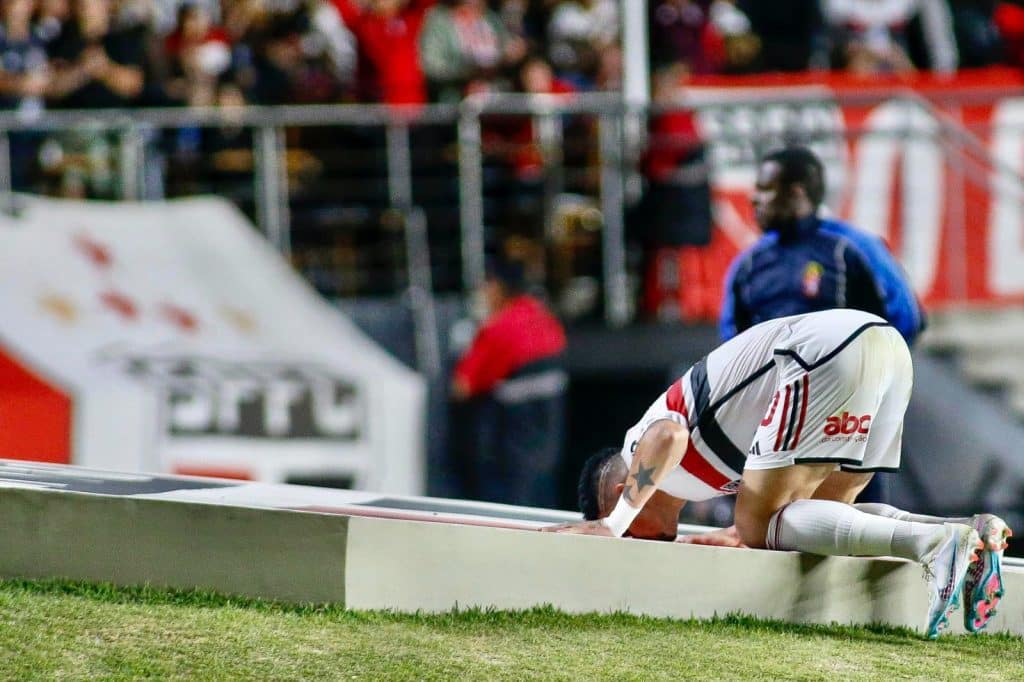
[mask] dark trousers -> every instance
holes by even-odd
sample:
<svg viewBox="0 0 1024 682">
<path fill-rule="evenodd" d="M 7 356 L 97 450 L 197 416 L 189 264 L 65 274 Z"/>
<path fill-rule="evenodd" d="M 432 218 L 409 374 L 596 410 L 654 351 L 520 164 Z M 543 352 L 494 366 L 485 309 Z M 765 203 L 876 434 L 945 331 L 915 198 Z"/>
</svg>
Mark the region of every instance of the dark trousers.
<svg viewBox="0 0 1024 682">
<path fill-rule="evenodd" d="M 563 395 L 506 405 L 492 397 L 481 398 L 468 410 L 469 448 L 462 460 L 462 477 L 467 496 L 485 501 L 536 507 L 553 508 L 558 505 L 558 474 L 562 458 L 565 423 Z"/>
</svg>

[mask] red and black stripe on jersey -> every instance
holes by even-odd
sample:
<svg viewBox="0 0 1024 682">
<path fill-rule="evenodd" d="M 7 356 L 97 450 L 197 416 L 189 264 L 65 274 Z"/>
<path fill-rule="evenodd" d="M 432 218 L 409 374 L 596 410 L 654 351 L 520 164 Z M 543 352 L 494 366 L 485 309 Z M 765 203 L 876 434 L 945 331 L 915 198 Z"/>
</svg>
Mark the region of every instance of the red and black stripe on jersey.
<svg viewBox="0 0 1024 682">
<path fill-rule="evenodd" d="M 732 477 L 721 472 L 696 449 L 692 436 L 680 464 L 683 469 L 706 484 L 718 490 L 729 491 L 730 487 L 739 476 L 738 471 Z M 682 387 L 682 378 L 673 383 L 668 390 L 666 401 L 668 408 L 682 415 L 692 427 L 692 423 L 689 418 Z"/>
<path fill-rule="evenodd" d="M 774 367 L 774 362 L 767 363 L 739 382 L 714 403 L 710 401 L 711 390 L 707 372 L 707 361 L 706 356 L 693 365 L 689 373 L 690 385 L 694 406 L 692 414 L 688 416 L 691 431 L 698 430 L 705 444 L 734 474 L 734 478 L 738 479 L 745 466 L 746 456 L 729 438 L 717 420 L 716 412 L 721 406 Z"/>
</svg>

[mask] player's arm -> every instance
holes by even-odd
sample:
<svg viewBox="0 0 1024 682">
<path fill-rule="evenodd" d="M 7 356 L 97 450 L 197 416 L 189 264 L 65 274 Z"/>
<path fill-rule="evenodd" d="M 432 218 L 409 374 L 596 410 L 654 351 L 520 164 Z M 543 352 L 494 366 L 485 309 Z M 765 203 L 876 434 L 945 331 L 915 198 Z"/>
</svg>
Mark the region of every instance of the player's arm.
<svg viewBox="0 0 1024 682">
<path fill-rule="evenodd" d="M 508 343 L 503 343 L 492 328 L 485 326 L 477 334 L 469 348 L 454 369 L 450 393 L 451 397 L 456 400 L 462 400 L 491 391 L 500 381 L 508 376 L 512 370 L 512 357 L 508 351 Z"/>
<path fill-rule="evenodd" d="M 674 421 L 660 420 L 653 423 L 646 431 L 638 443 L 619 503 L 640 511 L 655 493 L 656 487 L 668 474 L 672 469 L 679 466 L 689 441 L 689 430 L 684 426 Z"/>
<path fill-rule="evenodd" d="M 679 466 L 689 440 L 689 431 L 685 426 L 670 420 L 658 420 L 649 427 L 639 441 L 620 497 L 611 513 L 606 518 L 553 527 L 545 530 L 570 533 L 619 537 L 623 535 L 644 506 L 656 492 L 657 486 L 673 468 Z"/>
</svg>

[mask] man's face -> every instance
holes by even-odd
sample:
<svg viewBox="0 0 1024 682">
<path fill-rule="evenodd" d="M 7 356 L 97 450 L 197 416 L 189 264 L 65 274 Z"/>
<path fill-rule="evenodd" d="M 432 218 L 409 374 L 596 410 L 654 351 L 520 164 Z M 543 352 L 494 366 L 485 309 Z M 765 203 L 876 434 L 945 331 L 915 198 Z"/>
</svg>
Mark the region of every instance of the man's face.
<svg viewBox="0 0 1024 682">
<path fill-rule="evenodd" d="M 33 13 L 35 4 L 33 0 L 5 0 L 1 5 L 3 16 L 13 22 L 20 22 L 30 20 Z"/>
<path fill-rule="evenodd" d="M 370 5 L 373 12 L 381 15 L 390 16 L 395 14 L 402 9 L 405 0 L 373 0 Z"/>
<path fill-rule="evenodd" d="M 553 74 L 550 66 L 545 62 L 541 60 L 533 60 L 522 66 L 521 77 L 524 90 L 530 93 L 546 93 L 551 91 L 553 87 Z"/>
<path fill-rule="evenodd" d="M 796 198 L 792 187 L 783 187 L 780 181 L 781 167 L 776 161 L 766 161 L 759 168 L 754 191 L 751 198 L 755 213 L 756 220 L 763 230 L 774 224 L 793 221 L 797 218 Z"/>
<path fill-rule="evenodd" d="M 210 18 L 205 8 L 199 5 L 193 5 L 184 14 L 180 29 L 185 38 L 190 41 L 197 42 L 206 37 L 210 27 Z"/>
<path fill-rule="evenodd" d="M 79 0 L 77 6 L 78 17 L 86 33 L 102 34 L 107 32 L 109 27 L 112 4 L 109 0 Z"/>
<path fill-rule="evenodd" d="M 656 514 L 649 502 L 641 511 L 627 530 L 624 536 L 639 539 L 669 541 L 675 541 L 677 533 L 677 525 L 667 526 L 660 515 Z"/>
</svg>

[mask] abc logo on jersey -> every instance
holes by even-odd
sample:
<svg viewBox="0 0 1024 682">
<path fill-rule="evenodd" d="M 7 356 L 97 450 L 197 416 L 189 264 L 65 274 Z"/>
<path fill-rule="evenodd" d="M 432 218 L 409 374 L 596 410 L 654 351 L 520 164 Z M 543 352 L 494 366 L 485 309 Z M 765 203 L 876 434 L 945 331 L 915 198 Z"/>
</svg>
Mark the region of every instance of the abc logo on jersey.
<svg viewBox="0 0 1024 682">
<path fill-rule="evenodd" d="M 833 416 L 827 418 L 823 433 L 827 436 L 862 434 L 868 434 L 872 415 L 857 416 L 845 411 L 841 415 Z"/>
</svg>

